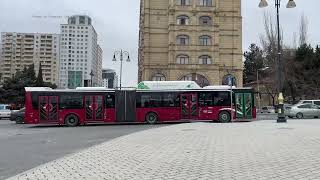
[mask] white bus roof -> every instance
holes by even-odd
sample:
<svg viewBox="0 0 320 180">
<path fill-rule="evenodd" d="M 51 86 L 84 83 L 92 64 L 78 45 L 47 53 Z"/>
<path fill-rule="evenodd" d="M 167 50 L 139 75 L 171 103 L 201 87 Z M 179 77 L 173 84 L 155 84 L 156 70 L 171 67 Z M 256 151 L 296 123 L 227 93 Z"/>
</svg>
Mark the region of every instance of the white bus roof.
<svg viewBox="0 0 320 180">
<path fill-rule="evenodd" d="M 25 91 L 29 92 L 34 91 L 52 91 L 52 88 L 46 87 L 25 87 Z"/>
<path fill-rule="evenodd" d="M 77 87 L 76 90 L 87 91 L 103 91 L 108 90 L 112 90 L 114 89 L 109 89 L 105 87 Z"/>
<path fill-rule="evenodd" d="M 221 89 L 231 89 L 231 86 L 223 85 L 219 86 L 207 86 L 202 89 L 218 89 L 216 90 Z M 232 86 L 232 89 L 236 89 L 236 86 Z"/>
<path fill-rule="evenodd" d="M 196 82 L 192 81 L 143 81 L 138 84 L 137 89 L 142 90 L 170 90 L 187 89 L 202 89 Z"/>
</svg>

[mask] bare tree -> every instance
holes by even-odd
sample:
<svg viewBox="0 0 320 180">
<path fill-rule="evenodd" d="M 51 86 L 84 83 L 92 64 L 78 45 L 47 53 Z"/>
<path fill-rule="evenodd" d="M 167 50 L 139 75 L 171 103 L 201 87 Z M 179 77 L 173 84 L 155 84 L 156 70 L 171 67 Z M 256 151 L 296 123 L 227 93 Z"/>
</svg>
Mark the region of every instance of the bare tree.
<svg viewBox="0 0 320 180">
<path fill-rule="evenodd" d="M 272 17 L 269 13 L 265 13 L 264 16 L 264 24 L 265 34 L 261 34 L 260 37 L 260 41 L 262 45 L 263 50 L 266 55 L 266 60 L 268 64 L 269 67 L 275 66 L 278 52 L 277 53 L 278 41 L 277 37 L 278 35 L 277 29 L 274 25 L 275 23 Z M 281 47 L 284 47 L 283 38 L 283 32 L 281 28 L 280 37 L 280 41 Z"/>
<path fill-rule="evenodd" d="M 303 14 L 301 17 L 300 25 L 298 26 L 300 26 L 299 29 L 300 30 L 299 35 L 299 44 L 300 46 L 304 44 L 307 44 L 308 38 L 308 21 L 307 17 Z"/>
</svg>

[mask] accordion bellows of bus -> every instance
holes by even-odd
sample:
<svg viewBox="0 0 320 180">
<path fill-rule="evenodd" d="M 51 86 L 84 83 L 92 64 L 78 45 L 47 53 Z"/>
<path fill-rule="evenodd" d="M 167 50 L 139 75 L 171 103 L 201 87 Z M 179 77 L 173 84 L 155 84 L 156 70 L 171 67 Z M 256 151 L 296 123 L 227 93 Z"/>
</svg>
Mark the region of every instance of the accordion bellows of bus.
<svg viewBox="0 0 320 180">
<path fill-rule="evenodd" d="M 25 108 L 26 106 L 25 119 L 25 123 L 30 124 L 55 124 L 72 126 L 101 123 L 108 123 L 112 124 L 119 123 L 147 123 L 152 124 L 166 122 L 213 121 L 220 122 L 253 121 L 256 117 L 256 109 L 254 103 L 254 92 L 252 88 L 239 88 L 227 86 L 210 86 L 202 88 L 192 81 L 168 81 L 160 82 L 146 81 L 138 84 L 137 88 L 109 89 L 102 87 L 82 87 L 75 89 L 53 89 L 45 87 L 26 87 Z"/>
</svg>

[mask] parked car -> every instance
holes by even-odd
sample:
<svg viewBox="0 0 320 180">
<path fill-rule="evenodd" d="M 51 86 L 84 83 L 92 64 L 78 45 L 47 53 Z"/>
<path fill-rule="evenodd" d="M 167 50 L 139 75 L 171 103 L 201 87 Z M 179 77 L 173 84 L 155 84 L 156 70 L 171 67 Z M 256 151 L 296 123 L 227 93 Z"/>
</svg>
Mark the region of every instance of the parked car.
<svg viewBox="0 0 320 180">
<path fill-rule="evenodd" d="M 261 108 L 260 113 L 275 113 L 275 108 L 271 106 L 265 106 Z"/>
<path fill-rule="evenodd" d="M 300 100 L 298 104 L 312 104 L 320 106 L 320 100 Z"/>
<path fill-rule="evenodd" d="M 6 118 L 10 118 L 11 112 L 10 107 L 12 106 L 5 104 L 0 104 L 0 119 Z"/>
<path fill-rule="evenodd" d="M 11 113 L 10 120 L 13 121 L 14 121 L 18 124 L 20 124 L 24 122 L 25 108 L 22 109 Z"/>
<path fill-rule="evenodd" d="M 320 106 L 309 103 L 310 104 L 297 104 L 291 107 L 286 109 L 285 114 L 290 118 L 291 118 L 295 117 L 299 119 L 306 118 L 319 118 L 320 116 Z"/>
</svg>

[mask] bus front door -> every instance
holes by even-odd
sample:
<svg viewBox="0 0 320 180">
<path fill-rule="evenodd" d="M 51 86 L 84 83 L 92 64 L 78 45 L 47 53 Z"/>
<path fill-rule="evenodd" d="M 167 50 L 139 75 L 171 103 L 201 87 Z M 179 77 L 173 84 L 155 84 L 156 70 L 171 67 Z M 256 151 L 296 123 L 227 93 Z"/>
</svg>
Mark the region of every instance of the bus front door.
<svg viewBox="0 0 320 180">
<path fill-rule="evenodd" d="M 41 123 L 47 123 L 54 122 L 58 122 L 58 97 L 56 96 L 39 96 L 39 119 Z"/>
<path fill-rule="evenodd" d="M 91 95 L 93 96 L 85 96 L 85 117 L 86 121 L 92 121 L 96 122 L 98 121 L 102 121 L 104 120 L 103 117 L 104 109 L 103 96 L 97 95 L 98 96 Z"/>
<path fill-rule="evenodd" d="M 198 119 L 198 111 L 197 94 L 182 94 L 180 100 L 181 98 L 181 119 L 187 119 L 194 120 Z"/>
</svg>

